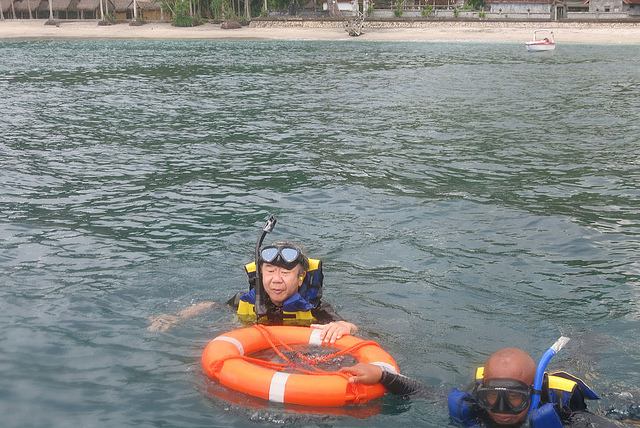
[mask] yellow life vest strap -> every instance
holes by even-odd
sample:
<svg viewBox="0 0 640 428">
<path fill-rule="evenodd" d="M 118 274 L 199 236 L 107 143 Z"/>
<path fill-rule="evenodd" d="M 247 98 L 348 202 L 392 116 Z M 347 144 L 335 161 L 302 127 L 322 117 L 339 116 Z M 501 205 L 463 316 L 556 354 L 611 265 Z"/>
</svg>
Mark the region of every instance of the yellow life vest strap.
<svg viewBox="0 0 640 428">
<path fill-rule="evenodd" d="M 558 376 L 555 374 L 563 373 L 565 372 L 555 372 L 552 374 L 548 375 L 548 385 L 550 389 L 554 389 L 571 392 L 577 384 L 577 382 L 563 377 Z M 484 367 L 479 367 L 476 369 L 476 373 L 475 377 L 478 382 L 482 381 L 484 377 Z"/>
<path fill-rule="evenodd" d="M 254 305 L 248 302 L 240 301 L 237 312 L 238 316 L 255 316 Z M 291 315 L 295 315 L 295 320 L 313 320 L 314 318 L 310 311 L 287 312 L 285 311 L 282 313 L 292 318 Z"/>
<path fill-rule="evenodd" d="M 572 375 L 562 371 L 557 371 L 549 375 L 549 387 L 555 389 L 566 391 L 572 391 L 575 387 L 580 382 L 585 386 L 590 389 L 586 383 L 580 379 Z"/>
<path fill-rule="evenodd" d="M 238 307 L 237 314 L 242 316 L 253 315 L 255 316 L 254 307 L 254 305 L 248 302 L 247 302 L 240 300 L 239 303 Z"/>
<path fill-rule="evenodd" d="M 480 381 L 480 383 L 483 379 L 484 375 L 484 367 L 478 367 L 476 370 L 476 377 L 475 375 L 476 380 Z"/>
<path fill-rule="evenodd" d="M 550 375 L 548 379 L 549 383 L 549 388 L 554 389 L 571 392 L 577 383 L 573 381 L 559 377 Z"/>
</svg>

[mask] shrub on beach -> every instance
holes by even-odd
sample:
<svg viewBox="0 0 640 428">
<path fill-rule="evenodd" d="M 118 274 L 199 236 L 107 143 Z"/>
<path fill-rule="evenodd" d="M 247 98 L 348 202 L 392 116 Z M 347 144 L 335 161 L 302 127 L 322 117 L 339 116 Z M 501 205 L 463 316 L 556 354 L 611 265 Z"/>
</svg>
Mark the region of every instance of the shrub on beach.
<svg viewBox="0 0 640 428">
<path fill-rule="evenodd" d="M 192 13 L 189 1 L 185 0 L 176 0 L 172 7 L 173 17 L 172 25 L 178 27 L 192 27 L 204 24 L 199 13 Z"/>
<path fill-rule="evenodd" d="M 178 14 L 173 17 L 172 25 L 178 27 L 192 27 L 197 26 L 202 24 L 201 22 L 197 21 L 197 19 L 191 16 L 179 14 Z"/>
</svg>

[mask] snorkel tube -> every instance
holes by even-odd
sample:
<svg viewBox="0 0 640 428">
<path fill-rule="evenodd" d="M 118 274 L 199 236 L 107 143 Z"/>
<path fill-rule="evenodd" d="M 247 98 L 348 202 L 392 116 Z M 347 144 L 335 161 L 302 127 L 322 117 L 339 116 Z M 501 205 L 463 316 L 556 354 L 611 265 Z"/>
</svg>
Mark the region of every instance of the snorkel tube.
<svg viewBox="0 0 640 428">
<path fill-rule="evenodd" d="M 526 418 L 529 419 L 533 410 L 537 408 L 540 401 L 545 370 L 552 357 L 556 355 L 565 344 L 571 339 L 562 335 L 543 355 L 538 364 L 537 367 L 533 388 L 533 394 L 531 400 L 529 411 Z"/>
<path fill-rule="evenodd" d="M 254 286 L 255 290 L 255 300 L 254 309 L 258 320 L 262 317 L 266 315 L 267 311 L 262 299 L 262 288 L 263 290 L 261 272 L 259 264 L 260 256 L 260 248 L 264 239 L 268 233 L 272 232 L 277 222 L 277 219 L 275 215 L 271 214 L 268 218 L 257 241 L 255 249 L 256 277 L 256 281 Z"/>
</svg>

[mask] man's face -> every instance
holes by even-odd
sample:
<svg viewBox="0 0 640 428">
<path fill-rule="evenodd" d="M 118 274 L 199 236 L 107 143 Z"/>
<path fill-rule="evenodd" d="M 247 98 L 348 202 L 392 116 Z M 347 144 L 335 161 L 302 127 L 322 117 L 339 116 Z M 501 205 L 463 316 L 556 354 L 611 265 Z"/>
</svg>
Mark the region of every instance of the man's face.
<svg viewBox="0 0 640 428">
<path fill-rule="evenodd" d="M 529 407 L 528 405 L 525 410 L 520 413 L 516 414 L 509 414 L 495 413 L 488 411 L 489 416 L 499 425 L 510 425 L 525 421 Z"/>
<path fill-rule="evenodd" d="M 292 269 L 288 269 L 270 264 L 264 263 L 262 266 L 262 280 L 264 289 L 272 302 L 277 306 L 281 306 L 285 300 L 297 293 L 303 281 L 299 278 L 304 276 L 304 272 L 300 268 L 300 264 Z"/>
<path fill-rule="evenodd" d="M 500 425 L 511 425 L 523 421 L 526 417 L 530 404 L 530 387 L 524 383 L 515 379 L 501 378 L 483 381 L 483 383 L 477 387 L 475 395 L 479 405 L 486 410 L 493 421 Z"/>
<path fill-rule="evenodd" d="M 485 364 L 483 386 L 487 388 L 485 392 L 486 409 L 491 419 L 499 425 L 512 425 L 521 423 L 527 418 L 530 402 L 530 389 L 535 377 L 536 365 L 525 352 L 514 348 L 507 348 L 492 355 Z M 514 414 L 509 412 L 524 408 L 524 410 Z"/>
<path fill-rule="evenodd" d="M 535 378 L 536 366 L 532 359 L 524 351 L 513 348 L 507 348 L 493 354 L 487 361 L 485 365 L 482 386 L 477 392 L 480 403 L 486 410 L 492 420 L 499 425 L 516 425 L 527 419 L 530 403 L 530 388 Z"/>
</svg>

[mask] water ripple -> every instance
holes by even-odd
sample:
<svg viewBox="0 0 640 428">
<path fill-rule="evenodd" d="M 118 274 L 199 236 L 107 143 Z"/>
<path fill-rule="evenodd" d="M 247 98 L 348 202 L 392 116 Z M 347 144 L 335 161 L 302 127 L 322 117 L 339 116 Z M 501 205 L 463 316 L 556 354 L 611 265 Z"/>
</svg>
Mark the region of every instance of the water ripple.
<svg viewBox="0 0 640 428">
<path fill-rule="evenodd" d="M 385 426 L 391 423 L 442 426 L 448 418 L 442 407 L 404 411 L 402 403 L 383 403 L 382 413 L 361 422 L 341 416 L 291 416 L 278 409 L 256 410 L 250 416 L 213 398 L 199 368 L 199 356 L 208 339 L 239 325 L 224 304 L 161 335 L 146 332 L 149 317 L 207 300 L 222 302 L 247 285 L 242 265 L 252 259 L 256 236 L 268 212 L 280 217 L 273 239 L 296 239 L 325 264 L 326 298 L 361 327 L 361 336 L 376 339 L 396 357 L 405 373 L 445 388 L 467 384 L 473 369 L 499 346 L 520 346 L 536 357 L 564 331 L 577 340 L 556 363 L 571 371 L 586 371 L 598 390 L 632 389 L 636 373 L 640 272 L 638 261 L 640 156 L 637 117 L 640 104 L 636 46 L 566 45 L 552 55 L 528 56 L 520 44 L 245 42 L 70 41 L 66 42 L 0 42 L 0 89 L 3 94 L 0 152 L 0 272 L 0 369 L 5 381 L 0 408 L 9 426 L 19 426 L 29 415 L 34 425 L 121 425 L 240 426 L 250 420 L 270 424 Z"/>
</svg>

